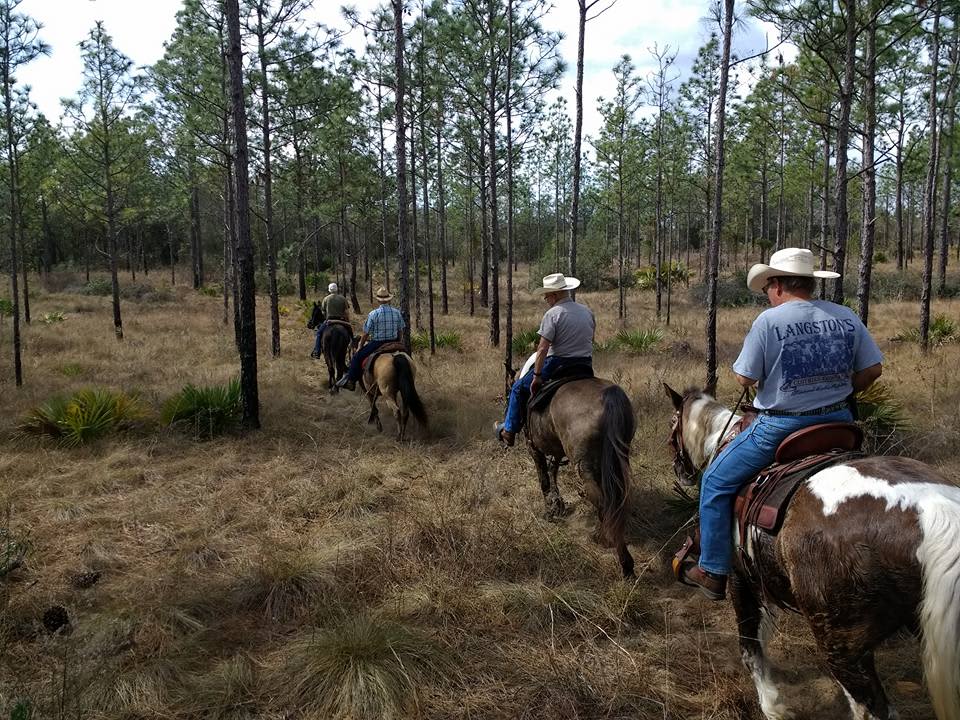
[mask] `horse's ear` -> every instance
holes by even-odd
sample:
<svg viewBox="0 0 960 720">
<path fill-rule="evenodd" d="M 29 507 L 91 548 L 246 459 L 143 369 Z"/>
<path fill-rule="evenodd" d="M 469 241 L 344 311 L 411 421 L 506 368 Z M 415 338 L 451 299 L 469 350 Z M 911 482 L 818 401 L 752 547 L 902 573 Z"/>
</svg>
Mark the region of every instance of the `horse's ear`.
<svg viewBox="0 0 960 720">
<path fill-rule="evenodd" d="M 714 375 L 704 388 L 703 392 L 708 395 L 715 398 L 717 391 L 718 378 Z"/>
<path fill-rule="evenodd" d="M 662 383 L 668 398 L 670 398 L 673 405 L 676 410 L 680 410 L 683 405 L 683 396 L 678 393 L 665 383 Z"/>
</svg>

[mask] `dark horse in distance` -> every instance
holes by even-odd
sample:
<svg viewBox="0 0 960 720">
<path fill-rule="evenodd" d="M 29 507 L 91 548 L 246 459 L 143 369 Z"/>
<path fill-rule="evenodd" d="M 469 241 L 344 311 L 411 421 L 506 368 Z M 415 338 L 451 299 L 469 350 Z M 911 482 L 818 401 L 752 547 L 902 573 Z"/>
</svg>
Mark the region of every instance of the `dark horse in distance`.
<svg viewBox="0 0 960 720">
<path fill-rule="evenodd" d="M 536 465 L 548 519 L 566 514 L 566 507 L 557 484 L 557 473 L 563 458 L 567 458 L 582 480 L 584 496 L 597 508 L 601 532 L 615 549 L 624 577 L 633 577 L 634 563 L 624 539 L 630 474 L 629 452 L 635 429 L 633 410 L 629 399 L 619 386 L 607 380 L 591 377 L 571 381 L 559 387 L 548 404 L 537 408 L 534 397 L 525 431 L 528 449 Z"/>
<path fill-rule="evenodd" d="M 328 387 L 334 392 L 338 391 L 334 384 L 346 373 L 347 367 L 346 360 L 349 349 L 353 340 L 349 324 L 336 320 L 328 322 L 321 339 L 321 352 L 324 358 L 328 372 Z M 314 302 L 310 319 L 307 324 L 308 329 L 316 329 L 323 321 L 323 314 L 319 303 Z"/>
<path fill-rule="evenodd" d="M 790 502 L 778 535 L 751 529 L 743 541 L 735 531 L 734 570 L 729 579 L 743 660 L 754 680 L 763 714 L 771 720 L 789 717 L 764 653 L 774 611 L 785 607 L 804 616 L 835 680 L 842 686 L 856 720 L 892 720 L 898 716 L 886 696 L 874 664 L 874 649 L 902 627 L 922 639 L 924 675 L 938 720 L 960 720 L 960 489 L 930 466 L 908 458 L 858 456 L 821 469 L 802 482 Z M 697 471 L 703 469 L 719 443 L 732 414 L 708 393 L 694 390 L 681 395 L 666 387 L 675 409 L 670 440 L 678 480 L 694 485 Z"/>
</svg>

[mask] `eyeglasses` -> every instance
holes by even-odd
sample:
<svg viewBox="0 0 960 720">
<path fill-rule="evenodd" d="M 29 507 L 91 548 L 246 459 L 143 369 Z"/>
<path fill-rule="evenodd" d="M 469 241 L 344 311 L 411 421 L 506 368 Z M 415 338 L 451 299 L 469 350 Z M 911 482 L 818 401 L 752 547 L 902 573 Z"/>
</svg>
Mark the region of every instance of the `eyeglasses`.
<svg viewBox="0 0 960 720">
<path fill-rule="evenodd" d="M 765 284 L 760 291 L 765 295 L 773 285 L 773 284 L 778 278 L 771 278 Z"/>
</svg>

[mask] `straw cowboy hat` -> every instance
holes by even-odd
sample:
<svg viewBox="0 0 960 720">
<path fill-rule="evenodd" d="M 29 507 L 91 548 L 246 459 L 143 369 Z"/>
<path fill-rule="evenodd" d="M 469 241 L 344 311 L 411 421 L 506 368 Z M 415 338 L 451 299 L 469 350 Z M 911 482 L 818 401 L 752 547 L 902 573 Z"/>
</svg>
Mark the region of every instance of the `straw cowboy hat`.
<svg viewBox="0 0 960 720">
<path fill-rule="evenodd" d="M 566 277 L 561 273 L 555 273 L 543 277 L 543 287 L 539 290 L 543 294 L 573 290 L 580 286 L 581 282 L 579 279 L 572 277 Z"/>
<path fill-rule="evenodd" d="M 374 296 L 376 300 L 382 303 L 389 302 L 392 298 L 392 296 L 387 290 L 384 286 L 380 286 L 377 290 Z"/>
<path fill-rule="evenodd" d="M 756 292 L 761 292 L 768 279 L 782 276 L 823 278 L 827 279 L 841 277 L 837 272 L 814 270 L 814 256 L 810 250 L 798 248 L 786 248 L 773 254 L 770 259 L 770 264 L 755 264 L 749 271 L 747 278 L 747 285 L 750 290 Z"/>
</svg>

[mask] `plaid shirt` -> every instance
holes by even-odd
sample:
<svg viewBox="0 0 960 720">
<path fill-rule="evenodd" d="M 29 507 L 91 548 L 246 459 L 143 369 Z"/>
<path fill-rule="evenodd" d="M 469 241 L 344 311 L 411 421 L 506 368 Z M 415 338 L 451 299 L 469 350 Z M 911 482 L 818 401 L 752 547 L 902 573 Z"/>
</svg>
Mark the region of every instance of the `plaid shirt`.
<svg viewBox="0 0 960 720">
<path fill-rule="evenodd" d="M 399 310 L 387 304 L 383 304 L 369 313 L 363 327 L 364 332 L 368 333 L 372 341 L 395 340 L 404 326 L 403 317 Z"/>
</svg>

